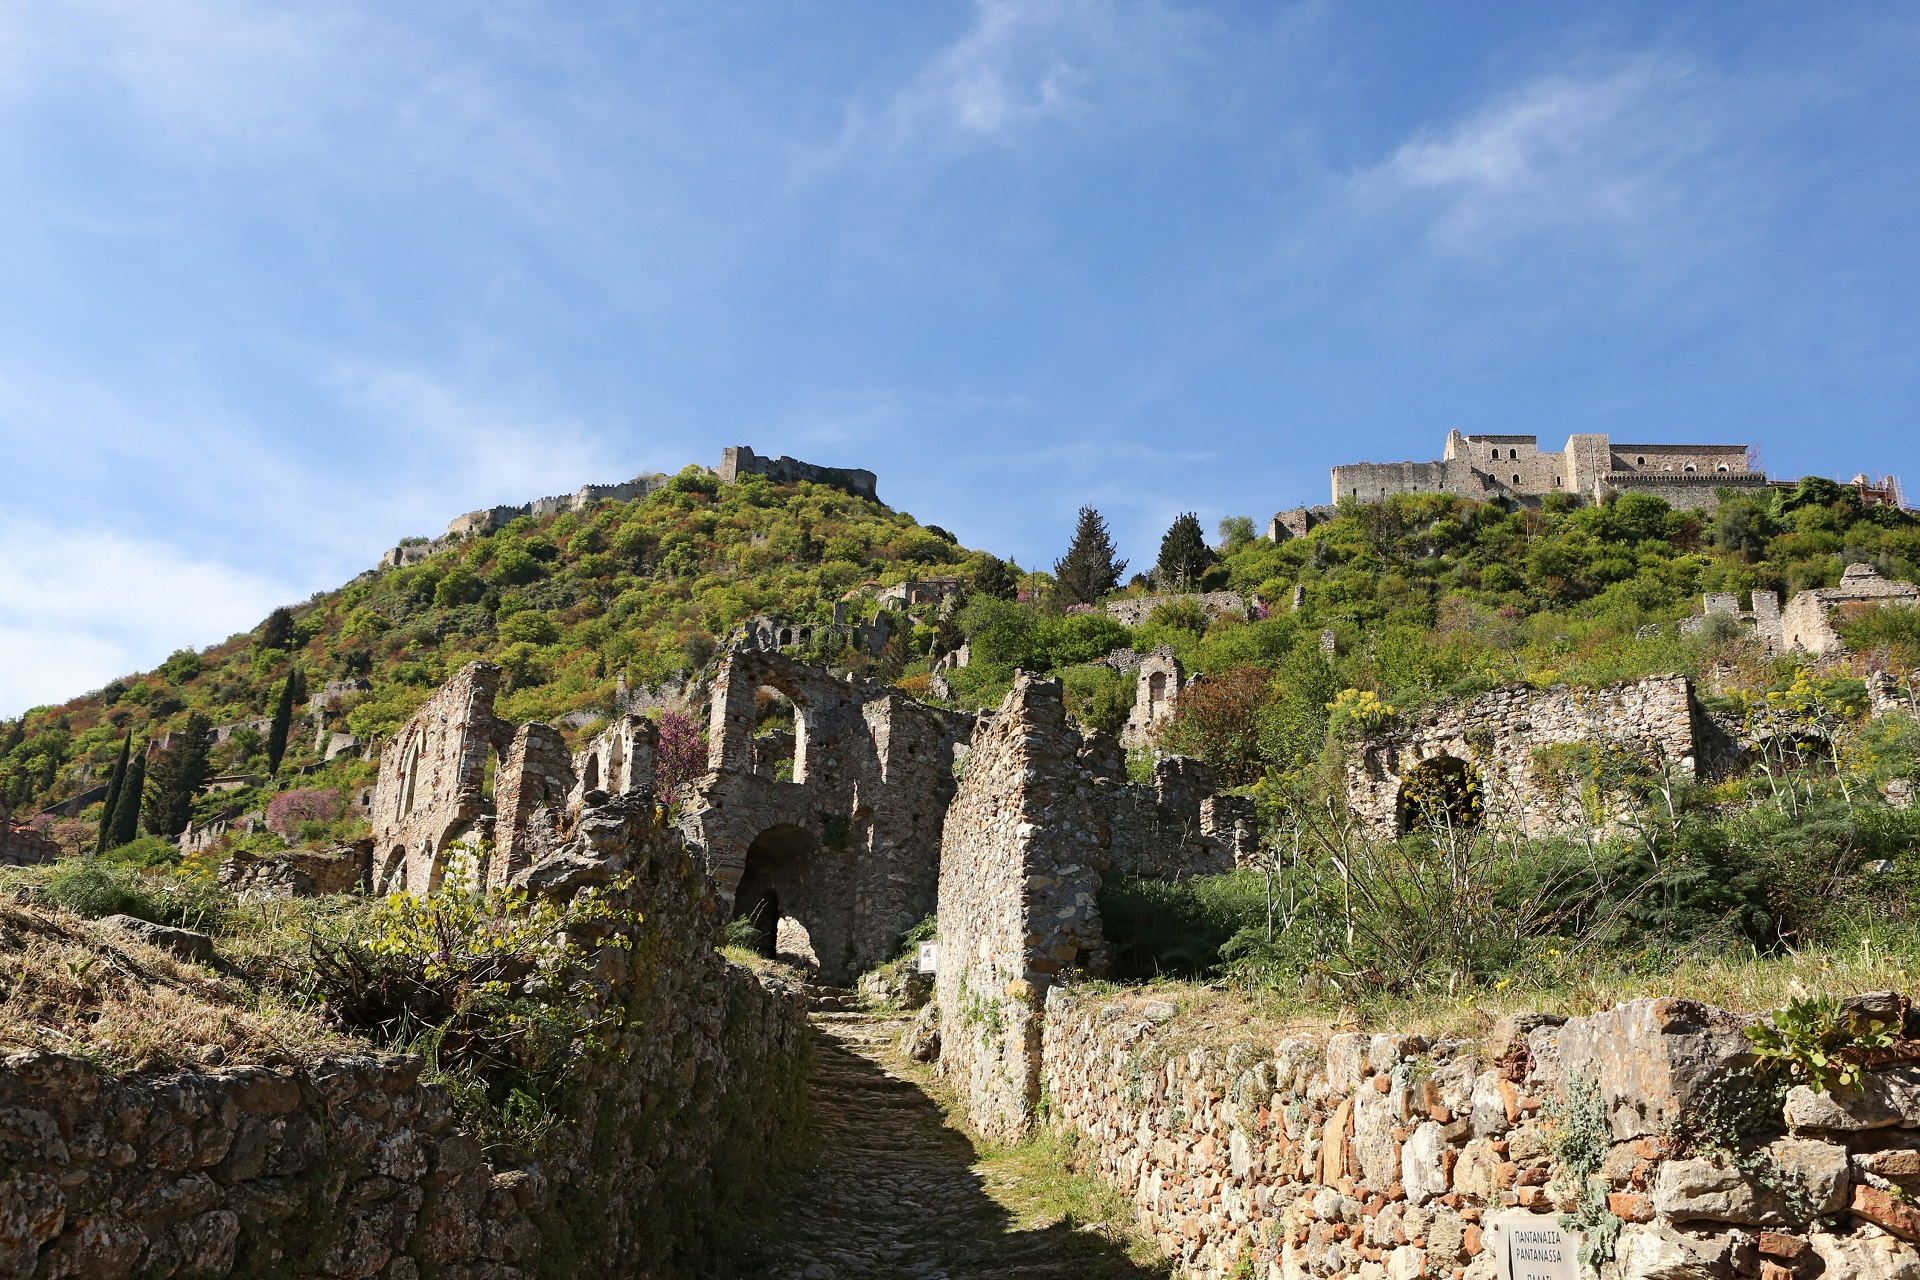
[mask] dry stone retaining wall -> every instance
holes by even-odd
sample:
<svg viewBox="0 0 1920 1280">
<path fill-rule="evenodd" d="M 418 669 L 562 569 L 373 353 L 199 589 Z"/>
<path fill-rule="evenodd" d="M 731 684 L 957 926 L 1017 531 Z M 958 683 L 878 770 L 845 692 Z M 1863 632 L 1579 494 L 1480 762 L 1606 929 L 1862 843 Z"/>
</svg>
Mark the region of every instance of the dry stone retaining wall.
<svg viewBox="0 0 1920 1280">
<path fill-rule="evenodd" d="M 0 1060 L 0 1277 L 96 1280 L 173 1276 L 326 1277 L 342 1280 L 515 1280 L 537 1276 L 657 1277 L 710 1275 L 714 1243 L 731 1230 L 726 1219 L 794 1135 L 806 1062 L 802 993 L 730 965 L 713 951 L 721 916 L 704 874 L 648 801 L 626 798 L 583 812 L 576 837 L 530 867 L 526 881 L 563 894 L 631 872 L 636 882 L 626 902 L 643 920 L 632 949 L 602 952 L 609 999 L 627 1007 L 627 1027 L 581 1071 L 578 1105 L 551 1148 L 536 1159 L 489 1159 L 441 1086 L 421 1082 L 422 1059 L 395 1055 L 325 1059 L 302 1066 L 259 1066 L 115 1078 L 82 1060 L 42 1052 Z"/>
<path fill-rule="evenodd" d="M 1132 1197 L 1138 1219 L 1178 1261 L 1183 1275 L 1271 1280 L 1507 1279 L 1498 1254 L 1518 1231 L 1563 1235 L 1559 1218 L 1580 1208 L 1576 1171 L 1555 1152 L 1555 1135 L 1590 1084 L 1607 1141 L 1587 1152 L 1605 1208 L 1591 1223 L 1617 1235 L 1598 1280 L 1790 1280 L 1791 1276 L 1887 1280 L 1920 1275 L 1920 1214 L 1905 1197 L 1920 1186 L 1920 1069 L 1904 1064 L 1874 1071 L 1863 1094 L 1836 1097 L 1796 1086 L 1770 1138 L 1740 1157 L 1678 1146 L 1674 1121 L 1701 1120 L 1715 1084 L 1751 1060 L 1740 1017 L 1680 999 L 1638 1000 L 1586 1019 L 1508 1018 L 1495 1028 L 1493 1046 L 1396 1034 L 1350 1033 L 1201 1049 L 1181 1044 L 1190 1020 L 1151 993 L 1111 999 L 1054 987 L 1045 1005 L 1041 1076 L 1052 1122 L 1082 1134 L 1092 1168 Z M 1572 1265 L 1545 1274 L 1580 1275 Z"/>
</svg>

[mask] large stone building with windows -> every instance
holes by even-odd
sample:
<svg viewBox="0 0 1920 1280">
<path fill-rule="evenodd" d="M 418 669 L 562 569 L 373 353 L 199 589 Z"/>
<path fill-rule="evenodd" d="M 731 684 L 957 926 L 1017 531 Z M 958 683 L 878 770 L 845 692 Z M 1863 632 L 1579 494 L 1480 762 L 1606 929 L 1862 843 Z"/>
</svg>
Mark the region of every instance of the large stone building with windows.
<svg viewBox="0 0 1920 1280">
<path fill-rule="evenodd" d="M 1361 463 L 1332 467 L 1332 498 L 1376 501 L 1398 493 L 1450 493 L 1483 501 L 1498 497 L 1535 501 L 1559 492 L 1597 503 L 1612 493 L 1641 492 L 1657 495 L 1676 508 L 1714 508 L 1719 488 L 1762 489 L 1767 483 L 1766 473 L 1753 467 L 1748 446 L 1741 444 L 1614 444 L 1606 434 L 1575 434 L 1561 451 L 1542 451 L 1535 435 L 1467 434 L 1450 431 L 1442 459 L 1433 462 Z"/>
</svg>

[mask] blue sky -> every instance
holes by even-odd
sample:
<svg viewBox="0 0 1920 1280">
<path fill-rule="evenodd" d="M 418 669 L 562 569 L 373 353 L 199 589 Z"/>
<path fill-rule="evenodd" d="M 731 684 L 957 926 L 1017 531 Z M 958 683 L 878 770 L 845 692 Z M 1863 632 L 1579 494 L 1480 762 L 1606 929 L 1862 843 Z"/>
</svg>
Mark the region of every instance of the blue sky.
<svg viewBox="0 0 1920 1280">
<path fill-rule="evenodd" d="M 340 584 L 404 534 L 437 532 L 454 513 L 716 458 L 726 443 L 877 471 L 883 498 L 999 553 L 1050 563 L 1084 501 L 1108 514 L 1126 554 L 1144 563 L 1174 513 L 1254 515 L 1325 498 L 1332 463 L 1435 457 L 1448 429 L 1716 442 L 1758 440 L 1776 473 L 1897 472 L 1920 484 L 1915 438 L 1920 281 L 1920 14 L 1880 4 L 1181 4 L 1166 0 L 1006 0 L 262 5 L 236 0 L 0 0 L 0 714 L 63 698 L 255 623 L 271 606 Z"/>
</svg>

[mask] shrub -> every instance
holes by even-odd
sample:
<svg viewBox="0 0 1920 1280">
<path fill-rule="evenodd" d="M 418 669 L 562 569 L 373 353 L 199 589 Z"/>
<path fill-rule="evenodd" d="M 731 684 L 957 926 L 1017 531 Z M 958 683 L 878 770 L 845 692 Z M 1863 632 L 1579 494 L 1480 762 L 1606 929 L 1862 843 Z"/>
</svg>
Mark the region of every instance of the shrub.
<svg viewBox="0 0 1920 1280">
<path fill-rule="evenodd" d="M 304 824 L 332 822 L 340 816 L 345 805 L 339 791 L 328 789 L 302 789 L 281 792 L 275 795 L 266 808 L 266 823 L 271 830 L 289 840 L 295 838 Z"/>
<path fill-rule="evenodd" d="M 1227 785 L 1243 785 L 1257 780 L 1265 770 L 1260 747 L 1262 714 L 1272 700 L 1269 673 L 1260 668 L 1239 667 L 1218 676 L 1205 677 L 1181 692 L 1173 720 L 1165 732 L 1165 744 L 1173 751 L 1203 759 Z"/>
</svg>

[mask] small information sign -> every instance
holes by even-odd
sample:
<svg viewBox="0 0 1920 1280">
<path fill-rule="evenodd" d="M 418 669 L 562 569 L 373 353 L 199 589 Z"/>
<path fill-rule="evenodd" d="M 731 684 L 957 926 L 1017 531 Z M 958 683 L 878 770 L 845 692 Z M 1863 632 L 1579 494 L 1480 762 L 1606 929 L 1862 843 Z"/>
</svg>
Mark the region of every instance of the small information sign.
<svg viewBox="0 0 1920 1280">
<path fill-rule="evenodd" d="M 923 942 L 918 944 L 917 971 L 921 973 L 930 974 L 936 973 L 938 944 L 934 942 Z"/>
<path fill-rule="evenodd" d="M 1486 1225 L 1486 1243 L 1494 1252 L 1501 1280 L 1582 1280 L 1582 1270 L 1577 1257 L 1582 1240 L 1580 1233 L 1566 1230 L 1559 1225 L 1558 1215 L 1519 1213 L 1494 1216 Z"/>
</svg>

